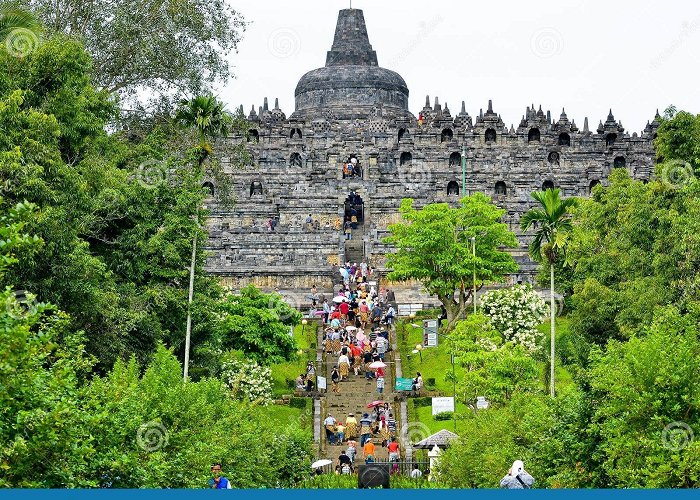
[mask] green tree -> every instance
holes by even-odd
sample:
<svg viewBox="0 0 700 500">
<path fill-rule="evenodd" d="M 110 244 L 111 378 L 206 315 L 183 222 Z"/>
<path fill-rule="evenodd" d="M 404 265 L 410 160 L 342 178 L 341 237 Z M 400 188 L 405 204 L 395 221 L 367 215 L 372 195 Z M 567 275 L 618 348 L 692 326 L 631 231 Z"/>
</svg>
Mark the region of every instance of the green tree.
<svg viewBox="0 0 700 500">
<path fill-rule="evenodd" d="M 230 76 L 228 58 L 229 53 L 236 48 L 246 25 L 241 16 L 223 0 L 194 0 L 185 2 L 172 0 L 126 0 L 118 2 L 103 0 L 88 2 L 81 0 L 30 0 L 29 5 L 45 25 L 48 35 L 62 34 L 81 39 L 95 63 L 95 77 L 98 87 L 131 100 L 138 98 L 137 93 L 146 90 L 149 95 L 196 95 L 206 90 L 216 82 L 224 82 Z"/>
<path fill-rule="evenodd" d="M 535 235 L 529 249 L 530 257 L 534 260 L 547 264 L 550 269 L 550 320 L 551 324 L 550 355 L 550 396 L 555 397 L 555 291 L 554 265 L 564 253 L 566 239 L 572 227 L 570 210 L 577 204 L 576 198 L 561 199 L 559 189 L 549 189 L 545 191 L 532 193 L 532 198 L 540 204 L 540 208 L 533 208 L 526 213 L 521 220 L 521 228 L 526 231 L 535 225 Z"/>
<path fill-rule="evenodd" d="M 18 252 L 22 252 L 31 253 L 37 251 L 39 246 L 44 242 L 37 236 L 28 234 L 23 232 L 31 215 L 36 211 L 36 205 L 29 203 L 19 203 L 12 207 L 7 207 L 1 197 L 0 200 L 0 276 L 3 276 L 8 268 L 19 261 L 16 256 Z"/>
<path fill-rule="evenodd" d="M 465 320 L 458 322 L 456 327 L 450 334 L 451 351 L 464 369 L 464 377 L 459 382 L 459 392 L 464 395 L 464 403 L 473 404 L 478 396 L 487 396 L 492 402 L 501 403 L 509 400 L 517 393 L 533 391 L 536 386 L 538 373 L 537 363 L 523 346 L 504 339 L 502 334 L 493 328 L 492 323 L 485 315 L 469 315 Z"/>
<path fill-rule="evenodd" d="M 492 204 L 490 198 L 480 193 L 461 199 L 459 208 L 452 208 L 446 203 L 430 204 L 420 209 L 414 208 L 412 199 L 404 199 L 399 210 L 404 222 L 389 225 L 391 235 L 383 240 L 388 244 L 396 246 L 396 251 L 387 256 L 387 267 L 391 269 L 388 278 L 395 281 L 419 280 L 429 293 L 438 297 L 447 312 L 447 331 L 452 330 L 457 322 L 465 313 L 473 300 L 474 272 L 476 276 L 476 285 L 480 290 L 484 284 L 502 281 L 507 274 L 516 272 L 518 267 L 510 254 L 500 249 L 504 247 L 517 247 L 517 240 L 501 220 L 505 211 Z M 471 237 L 475 238 L 476 257 L 473 256 Z"/>
<path fill-rule="evenodd" d="M 10 51 L 15 56 L 20 56 L 24 55 L 38 43 L 43 31 L 41 25 L 32 13 L 24 9 L 7 4 L 0 6 L 0 42 L 2 42 L 0 49 Z"/>
<path fill-rule="evenodd" d="M 627 342 L 610 341 L 604 353 L 597 349 L 592 356 L 591 384 L 596 405 L 591 427 L 600 442 L 596 452 L 609 479 L 608 487 L 650 487 L 655 488 L 698 487 L 700 474 L 700 443 L 693 439 L 693 431 L 700 427 L 700 387 L 696 382 L 700 372 L 700 343 L 698 339 L 698 310 L 697 306 L 688 314 L 682 315 L 673 307 L 659 309 L 653 323 Z"/>
<path fill-rule="evenodd" d="M 551 415 L 545 395 L 517 394 L 507 405 L 466 415 L 462 425 L 464 429 L 459 440 L 451 445 L 440 458 L 438 469 L 439 481 L 451 488 L 498 488 L 499 482 L 507 473 L 515 458 L 522 459 L 527 470 L 532 473 L 536 480 L 535 488 L 546 482 L 537 468 L 537 459 L 530 454 L 551 424 Z"/>
<path fill-rule="evenodd" d="M 223 349 L 234 349 L 242 351 L 259 363 L 267 365 L 292 359 L 295 354 L 295 342 L 290 333 L 290 327 L 297 325 L 301 319 L 301 314 L 286 304 L 278 294 L 265 294 L 250 285 L 241 290 L 239 295 L 230 295 L 221 306 L 222 319 L 217 331 L 217 346 Z"/>
<path fill-rule="evenodd" d="M 657 169 L 658 177 L 664 178 L 665 173 L 668 180 L 687 182 L 689 176 L 700 176 L 700 116 L 684 111 L 677 112 L 672 108 L 668 109 L 657 131 L 657 136 L 654 143 L 656 148 L 658 158 L 663 160 Z M 692 170 L 682 172 L 682 163 L 688 163 Z"/>
<path fill-rule="evenodd" d="M 225 105 L 212 95 L 195 97 L 189 101 L 185 100 L 181 101 L 180 106 L 175 118 L 182 126 L 194 128 L 197 132 L 199 142 L 197 146 L 198 150 L 197 169 L 200 173 L 205 161 L 213 152 L 209 139 L 215 139 L 219 137 L 224 137 L 228 134 L 230 125 L 233 121 L 231 115 L 225 111 Z M 186 325 L 185 358 L 184 377 L 187 381 L 189 366 L 191 326 L 191 308 L 193 299 L 194 283 L 197 249 L 197 233 L 193 238 L 190 271 L 188 306 Z"/>
<path fill-rule="evenodd" d="M 205 193 L 202 187 L 203 172 L 191 168 L 199 156 L 186 150 L 186 135 L 173 124 L 157 127 L 139 143 L 130 142 L 117 133 L 108 136 L 104 129 L 115 108 L 109 95 L 95 90 L 91 83 L 91 61 L 78 42 L 54 36 L 21 60 L 0 51 L 0 61 L 13 67 L 13 72 L 0 72 L 0 117 L 5 131 L 0 136 L 0 182 L 8 205 L 28 201 L 39 208 L 27 221 L 27 229 L 46 242 L 39 253 L 18 253 L 19 265 L 12 268 L 1 282 L 36 292 L 41 301 L 53 303 L 69 314 L 75 331 L 85 330 L 88 353 L 97 356 L 99 370 L 107 371 L 117 358 L 135 354 L 144 365 L 160 339 L 183 355 L 187 306 L 187 283 L 193 235 L 206 236 L 191 215 L 203 221 Z M 192 306 L 194 320 L 193 342 L 204 342 L 214 330 L 216 303 L 224 293 L 216 280 L 203 274 L 204 255 L 197 256 L 195 270 L 197 297 Z"/>
<path fill-rule="evenodd" d="M 213 153 L 212 144 L 208 141 L 227 136 L 234 118 L 225 110 L 225 105 L 212 95 L 203 95 L 187 100 L 180 101 L 180 106 L 176 114 L 176 120 L 185 127 L 196 129 L 199 141 L 200 157 L 198 165 L 201 169 L 203 162 Z"/>
<path fill-rule="evenodd" d="M 576 211 L 576 223 L 570 237 L 567 250 L 574 269 L 572 281 L 575 293 L 572 298 L 573 311 L 570 315 L 572 331 L 590 343 L 604 346 L 609 339 L 625 340 L 651 322 L 656 306 L 676 303 L 681 306 L 698 299 L 698 278 L 695 270 L 700 264 L 698 239 L 700 204 L 697 199 L 700 188 L 695 180 L 679 189 L 669 185 L 663 180 L 655 180 L 647 184 L 633 180 L 625 169 L 617 169 L 610 175 L 609 186 L 595 191 L 592 198 L 581 201 Z"/>
</svg>

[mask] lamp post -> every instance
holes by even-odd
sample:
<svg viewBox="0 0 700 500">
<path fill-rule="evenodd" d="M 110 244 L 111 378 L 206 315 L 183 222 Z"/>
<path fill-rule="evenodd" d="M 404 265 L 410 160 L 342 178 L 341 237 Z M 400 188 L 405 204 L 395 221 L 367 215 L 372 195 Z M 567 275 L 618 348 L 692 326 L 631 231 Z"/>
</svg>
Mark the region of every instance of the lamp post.
<svg viewBox="0 0 700 500">
<path fill-rule="evenodd" d="M 462 152 L 462 186 L 463 196 L 467 196 L 466 185 L 466 157 L 467 153 L 466 149 L 466 145 L 463 145 Z"/>
<path fill-rule="evenodd" d="M 308 323 L 308 320 L 304 318 L 301 322 L 302 326 L 302 331 L 301 335 L 303 339 L 304 336 L 304 331 L 305 327 Z"/>
<path fill-rule="evenodd" d="M 455 434 L 457 430 L 456 421 L 456 386 L 455 363 L 455 357 L 454 352 L 451 352 L 452 377 L 453 387 L 453 402 L 454 406 L 453 415 L 453 425 Z"/>
<path fill-rule="evenodd" d="M 183 374 L 184 382 L 187 382 L 190 353 L 191 335 L 192 322 L 191 311 L 193 299 L 194 283 L 196 258 L 197 240 L 197 236 L 195 233 L 193 240 L 191 260 L 189 281 L 188 302 L 187 310 L 186 329 L 185 350 Z"/>
<path fill-rule="evenodd" d="M 422 355 L 423 345 L 421 344 L 417 344 L 415 349 L 418 351 L 420 359 L 421 364 L 422 362 Z"/>
<path fill-rule="evenodd" d="M 472 244 L 473 262 L 473 304 L 474 314 L 478 313 L 477 312 L 476 297 L 476 249 L 475 243 L 476 241 L 476 237 L 471 237 Z"/>
</svg>

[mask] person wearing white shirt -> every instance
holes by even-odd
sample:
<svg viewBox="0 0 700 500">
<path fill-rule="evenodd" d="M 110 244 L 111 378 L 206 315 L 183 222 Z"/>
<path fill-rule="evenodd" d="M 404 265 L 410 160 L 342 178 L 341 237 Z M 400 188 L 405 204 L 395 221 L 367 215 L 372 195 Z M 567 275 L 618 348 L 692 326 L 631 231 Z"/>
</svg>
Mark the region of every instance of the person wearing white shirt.
<svg viewBox="0 0 700 500">
<path fill-rule="evenodd" d="M 345 354 L 341 354 L 338 359 L 339 372 L 342 380 L 347 380 L 349 373 L 350 368 L 350 364 L 349 357 Z"/>
<path fill-rule="evenodd" d="M 411 478 L 416 479 L 421 478 L 423 474 L 422 473 L 419 468 L 419 466 L 420 465 L 416 464 L 410 474 Z"/>
</svg>

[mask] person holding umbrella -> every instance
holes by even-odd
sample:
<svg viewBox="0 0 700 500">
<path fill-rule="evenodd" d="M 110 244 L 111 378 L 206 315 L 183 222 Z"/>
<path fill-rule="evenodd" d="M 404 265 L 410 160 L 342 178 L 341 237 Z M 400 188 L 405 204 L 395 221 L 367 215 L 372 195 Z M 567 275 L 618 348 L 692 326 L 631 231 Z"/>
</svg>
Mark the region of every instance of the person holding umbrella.
<svg viewBox="0 0 700 500">
<path fill-rule="evenodd" d="M 321 459 L 311 464 L 311 467 L 316 475 L 321 475 L 323 472 L 322 468 L 328 465 L 332 464 L 332 460 L 328 459 Z"/>
</svg>

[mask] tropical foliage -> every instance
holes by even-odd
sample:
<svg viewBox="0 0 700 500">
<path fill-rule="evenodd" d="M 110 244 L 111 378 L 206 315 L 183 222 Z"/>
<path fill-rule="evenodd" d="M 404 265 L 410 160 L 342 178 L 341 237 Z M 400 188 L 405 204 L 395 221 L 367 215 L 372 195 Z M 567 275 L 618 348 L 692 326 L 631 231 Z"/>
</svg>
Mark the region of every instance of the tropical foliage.
<svg viewBox="0 0 700 500">
<path fill-rule="evenodd" d="M 522 345 L 529 351 L 534 351 L 538 349 L 539 340 L 543 335 L 537 328 L 548 311 L 547 305 L 537 292 L 528 285 L 516 285 L 509 288 L 497 289 L 484 294 L 481 300 L 481 307 L 490 320 L 492 325 L 504 336 L 504 340 Z"/>
<path fill-rule="evenodd" d="M 564 247 L 570 266 L 566 280 L 572 294 L 567 331 L 561 332 L 560 366 L 573 376 L 573 383 L 561 384 L 555 399 L 536 389 L 514 391 L 511 400 L 497 400 L 490 409 L 463 415 L 466 428 L 459 443 L 451 447 L 441 460 L 440 479 L 452 487 L 495 487 L 514 459 L 522 459 L 539 487 L 610 488 L 697 488 L 700 484 L 698 466 L 700 454 L 697 439 L 700 423 L 699 349 L 700 299 L 697 286 L 700 182 L 696 179 L 698 132 L 696 116 L 670 109 L 662 120 L 656 144 L 664 160 L 658 164 L 657 179 L 646 183 L 631 179 L 627 170 L 614 170 L 607 186 L 594 189 L 592 197 L 574 208 Z M 486 319 L 476 317 L 457 326 L 452 336 L 459 333 L 460 360 L 471 365 L 460 384 L 487 392 L 495 361 L 477 347 L 487 338 L 498 340 Z M 542 243 L 555 249 L 556 235 L 550 240 L 543 235 Z M 542 251 L 546 263 L 553 252 Z M 684 174 L 668 170 L 681 167 Z"/>
<path fill-rule="evenodd" d="M 396 251 L 387 257 L 387 267 L 392 270 L 388 278 L 395 281 L 416 280 L 422 283 L 426 290 L 439 298 L 447 312 L 447 329 L 451 331 L 458 319 L 464 315 L 473 299 L 473 287 L 482 288 L 484 284 L 502 281 L 506 274 L 517 271 L 517 265 L 513 259 L 503 248 L 517 246 L 515 237 L 501 221 L 505 211 L 492 204 L 490 199 L 480 193 L 461 199 L 459 207 L 453 208 L 444 203 L 426 205 L 419 209 L 414 207 L 412 198 L 403 200 L 399 211 L 404 222 L 389 225 L 391 235 L 383 241 L 396 246 Z M 471 238 L 475 238 L 476 252 L 473 251 Z"/>
</svg>

